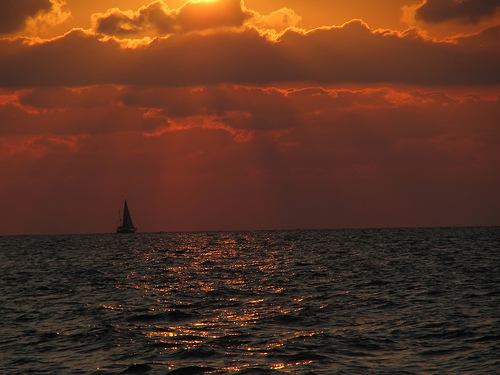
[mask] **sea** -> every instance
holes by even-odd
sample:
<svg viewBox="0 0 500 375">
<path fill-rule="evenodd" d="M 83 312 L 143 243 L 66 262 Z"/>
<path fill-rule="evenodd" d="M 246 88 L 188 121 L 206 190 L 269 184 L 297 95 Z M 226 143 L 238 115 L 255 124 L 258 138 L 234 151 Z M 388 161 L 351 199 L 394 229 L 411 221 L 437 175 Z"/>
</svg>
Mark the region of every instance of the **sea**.
<svg viewBox="0 0 500 375">
<path fill-rule="evenodd" d="M 181 375 L 214 374 L 274 375 L 287 374 L 315 375 L 336 374 L 500 374 L 500 227 L 463 227 L 459 228 L 421 228 L 210 232 L 12 236 L 0 236 L 0 374 L 164 374 Z"/>
</svg>

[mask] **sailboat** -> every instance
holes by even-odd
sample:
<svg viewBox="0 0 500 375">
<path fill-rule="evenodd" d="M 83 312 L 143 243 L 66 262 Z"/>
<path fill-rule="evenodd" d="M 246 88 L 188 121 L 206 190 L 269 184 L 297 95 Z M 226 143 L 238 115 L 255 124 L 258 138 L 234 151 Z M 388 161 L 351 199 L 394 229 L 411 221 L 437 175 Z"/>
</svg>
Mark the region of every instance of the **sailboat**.
<svg viewBox="0 0 500 375">
<path fill-rule="evenodd" d="M 128 208 L 127 202 L 126 199 L 124 205 L 123 220 L 120 220 L 120 226 L 117 227 L 116 232 L 119 233 L 135 233 L 137 229 L 138 228 L 134 227 L 132 219 Z"/>
</svg>

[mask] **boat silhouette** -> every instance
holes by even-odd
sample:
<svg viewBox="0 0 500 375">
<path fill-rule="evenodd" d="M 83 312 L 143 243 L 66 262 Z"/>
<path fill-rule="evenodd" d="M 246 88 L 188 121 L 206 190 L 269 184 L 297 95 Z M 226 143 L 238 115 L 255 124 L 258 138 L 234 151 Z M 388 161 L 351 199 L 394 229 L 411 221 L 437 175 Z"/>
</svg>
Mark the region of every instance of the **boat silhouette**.
<svg viewBox="0 0 500 375">
<path fill-rule="evenodd" d="M 126 199 L 124 205 L 123 219 L 120 219 L 120 223 L 116 230 L 116 233 L 135 233 L 137 229 L 138 228 L 134 226 L 128 207 Z"/>
</svg>

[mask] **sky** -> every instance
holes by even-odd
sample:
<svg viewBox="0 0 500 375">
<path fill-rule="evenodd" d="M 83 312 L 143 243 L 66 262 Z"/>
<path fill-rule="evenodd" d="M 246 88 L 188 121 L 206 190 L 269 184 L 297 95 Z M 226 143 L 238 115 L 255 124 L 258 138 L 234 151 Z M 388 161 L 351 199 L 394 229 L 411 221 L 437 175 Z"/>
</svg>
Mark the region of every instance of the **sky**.
<svg viewBox="0 0 500 375">
<path fill-rule="evenodd" d="M 180 231 L 500 225 L 500 0 L 245 0 L 176 1 L 120 0 L 19 0 L 0 4 L 0 235 L 114 232 L 126 198 L 138 231 Z"/>
</svg>

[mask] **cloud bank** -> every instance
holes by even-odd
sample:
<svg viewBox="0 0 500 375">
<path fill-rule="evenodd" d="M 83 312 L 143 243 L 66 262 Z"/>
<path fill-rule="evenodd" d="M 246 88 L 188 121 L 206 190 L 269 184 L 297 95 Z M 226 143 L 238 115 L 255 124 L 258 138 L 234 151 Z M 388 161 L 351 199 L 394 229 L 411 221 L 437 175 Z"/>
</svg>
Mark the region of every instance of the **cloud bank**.
<svg viewBox="0 0 500 375">
<path fill-rule="evenodd" d="M 285 89 L 233 86 L 194 88 L 140 88 L 105 85 L 81 89 L 47 88 L 5 92 L 0 109 L 0 169 L 2 176 L 0 199 L 4 212 L 20 213 L 17 221 L 5 214 L 0 219 L 1 226 L 15 232 L 71 231 L 73 227 L 86 231 L 99 231 L 114 223 L 115 211 L 97 215 L 127 186 L 128 196 L 138 207 L 135 213 L 144 230 L 248 229 L 271 228 L 420 225 L 474 225 L 493 223 L 500 209 L 497 194 L 500 184 L 498 169 L 500 158 L 499 140 L 500 96 L 450 95 L 442 91 L 398 90 L 388 88 L 355 90 L 319 88 Z M 39 216 L 50 217 L 47 228 L 40 226 Z M 75 218 L 68 214 L 72 211 L 80 213 Z"/>
<path fill-rule="evenodd" d="M 372 30 L 360 21 L 353 21 L 340 27 L 325 27 L 307 32 L 291 29 L 285 32 L 276 40 L 271 40 L 252 27 L 238 32 L 224 31 L 207 34 L 183 34 L 157 39 L 142 48 L 123 48 L 121 44 L 113 39 L 102 40 L 99 36 L 82 30 L 75 30 L 60 38 L 32 45 L 25 43 L 21 40 L 0 40 L 0 49 L 4 57 L 0 62 L 0 86 L 14 88 L 48 86 L 83 86 L 111 83 L 129 85 L 189 86 L 227 83 L 242 84 L 256 84 L 305 81 L 328 84 L 335 83 L 398 83 L 435 85 L 500 84 L 500 33 L 500 26 L 492 27 L 478 34 L 458 38 L 452 42 L 437 42 L 420 35 L 417 30 L 401 34 L 396 32 Z"/>
<path fill-rule="evenodd" d="M 416 17 L 424 22 L 433 23 L 439 23 L 451 21 L 457 21 L 465 23 L 478 23 L 482 18 L 491 17 L 496 11 L 500 9 L 500 0 L 462 0 L 458 1 L 454 0 L 425 0 L 424 3 L 416 8 Z"/>
</svg>

